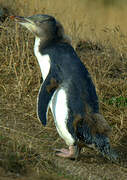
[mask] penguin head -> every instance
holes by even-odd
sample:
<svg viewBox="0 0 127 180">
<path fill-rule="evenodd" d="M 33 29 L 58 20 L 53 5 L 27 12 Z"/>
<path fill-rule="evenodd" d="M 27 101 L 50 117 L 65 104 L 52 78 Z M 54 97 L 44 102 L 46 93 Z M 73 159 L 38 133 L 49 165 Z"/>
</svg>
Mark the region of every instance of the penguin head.
<svg viewBox="0 0 127 180">
<path fill-rule="evenodd" d="M 63 26 L 53 17 L 49 15 L 43 14 L 39 14 L 31 16 L 27 17 L 17 16 L 12 16 L 9 18 L 13 19 L 20 24 L 24 26 L 30 31 L 37 37 L 38 37 L 42 39 L 57 39 L 64 40 L 70 42 L 70 39 L 65 35 Z"/>
</svg>

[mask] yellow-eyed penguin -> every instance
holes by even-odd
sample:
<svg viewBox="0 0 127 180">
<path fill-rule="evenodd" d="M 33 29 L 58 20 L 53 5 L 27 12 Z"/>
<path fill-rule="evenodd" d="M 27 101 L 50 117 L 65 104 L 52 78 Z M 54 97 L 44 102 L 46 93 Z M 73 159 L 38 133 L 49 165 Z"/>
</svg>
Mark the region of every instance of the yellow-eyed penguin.
<svg viewBox="0 0 127 180">
<path fill-rule="evenodd" d="M 35 35 L 35 39 L 34 52 L 39 64 L 43 79 L 43 82 L 40 88 L 37 101 L 37 108 L 38 116 L 43 125 L 46 125 L 47 116 L 48 108 L 50 107 L 52 112 L 57 130 L 59 134 L 64 140 L 69 147 L 69 149 L 57 149 L 57 155 L 62 157 L 73 158 L 77 158 L 79 154 L 81 149 L 84 145 L 95 148 L 99 151 L 105 156 L 109 159 L 113 160 L 117 160 L 117 155 L 113 151 L 110 146 L 110 142 L 108 136 L 110 132 L 110 128 L 108 124 L 104 118 L 99 112 L 98 98 L 96 92 L 95 87 L 88 72 L 86 68 L 77 55 L 64 32 L 62 25 L 53 17 L 49 15 L 43 15 L 40 14 L 27 17 L 15 16 L 11 16 L 11 20 L 12 19 L 24 26 Z"/>
</svg>

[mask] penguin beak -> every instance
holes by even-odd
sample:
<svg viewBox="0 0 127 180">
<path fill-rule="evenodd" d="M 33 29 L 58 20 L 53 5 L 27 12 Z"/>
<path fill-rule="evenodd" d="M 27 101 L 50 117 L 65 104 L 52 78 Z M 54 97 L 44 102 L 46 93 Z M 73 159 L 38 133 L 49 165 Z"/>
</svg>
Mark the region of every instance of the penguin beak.
<svg viewBox="0 0 127 180">
<path fill-rule="evenodd" d="M 36 31 L 36 26 L 34 22 L 29 19 L 25 17 L 19 16 L 10 16 L 10 19 L 14 20 L 20 24 L 24 26 L 33 33 Z"/>
<path fill-rule="evenodd" d="M 14 20 L 19 23 L 22 24 L 29 24 L 27 23 L 31 24 L 34 24 L 34 22 L 27 18 L 20 16 L 10 16 L 10 19 Z"/>
<path fill-rule="evenodd" d="M 25 18 L 20 16 L 10 16 L 10 19 L 14 20 L 18 22 L 25 22 Z"/>
</svg>

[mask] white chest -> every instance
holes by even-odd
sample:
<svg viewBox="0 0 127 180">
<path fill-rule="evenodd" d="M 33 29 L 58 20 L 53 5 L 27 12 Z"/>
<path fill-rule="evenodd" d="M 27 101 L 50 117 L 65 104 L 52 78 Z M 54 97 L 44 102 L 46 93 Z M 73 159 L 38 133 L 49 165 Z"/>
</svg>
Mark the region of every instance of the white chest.
<svg viewBox="0 0 127 180">
<path fill-rule="evenodd" d="M 40 55 L 42 54 L 39 52 L 40 39 L 38 38 L 36 38 L 35 41 L 34 49 L 34 53 L 38 61 L 42 75 L 44 81 L 45 80 L 49 72 L 51 64 L 51 62 L 50 58 L 48 54 L 44 55 Z"/>
</svg>

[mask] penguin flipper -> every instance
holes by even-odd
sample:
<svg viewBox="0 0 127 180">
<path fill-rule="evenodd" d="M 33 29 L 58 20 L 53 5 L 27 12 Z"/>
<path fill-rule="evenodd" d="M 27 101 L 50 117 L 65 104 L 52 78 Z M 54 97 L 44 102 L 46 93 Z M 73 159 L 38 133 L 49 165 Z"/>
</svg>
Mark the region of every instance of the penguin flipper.
<svg viewBox="0 0 127 180">
<path fill-rule="evenodd" d="M 48 106 L 52 96 L 55 91 L 58 87 L 58 81 L 56 77 L 55 78 L 50 76 L 51 75 L 49 75 L 42 84 L 39 91 L 37 102 L 37 112 L 39 120 L 40 120 L 45 127 L 46 123 L 47 117 Z"/>
</svg>

